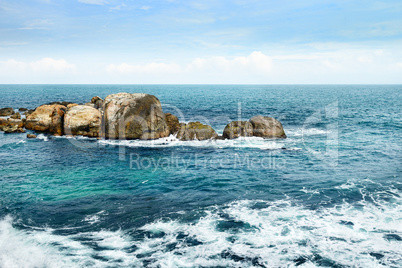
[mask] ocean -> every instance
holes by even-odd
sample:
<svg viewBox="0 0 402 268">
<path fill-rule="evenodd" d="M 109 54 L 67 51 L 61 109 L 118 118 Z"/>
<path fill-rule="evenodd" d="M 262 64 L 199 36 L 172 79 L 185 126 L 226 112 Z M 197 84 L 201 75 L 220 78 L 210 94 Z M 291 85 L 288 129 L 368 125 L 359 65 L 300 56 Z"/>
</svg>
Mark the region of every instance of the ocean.
<svg viewBox="0 0 402 268">
<path fill-rule="evenodd" d="M 282 122 L 288 139 L 239 138 L 235 140 L 179 141 L 173 136 L 153 141 L 117 141 L 80 137 L 55 137 L 40 133 L 36 139 L 27 139 L 25 134 L 0 134 L 0 267 L 314 267 L 402 267 L 402 85 L 0 85 L 0 107 L 33 108 L 52 101 L 89 102 L 94 95 L 104 98 L 109 94 L 124 92 L 153 94 L 161 101 L 164 111 L 177 115 L 182 122 L 199 121 L 209 124 L 221 135 L 227 122 L 240 119 L 245 121 L 256 115 L 272 116 Z"/>
</svg>

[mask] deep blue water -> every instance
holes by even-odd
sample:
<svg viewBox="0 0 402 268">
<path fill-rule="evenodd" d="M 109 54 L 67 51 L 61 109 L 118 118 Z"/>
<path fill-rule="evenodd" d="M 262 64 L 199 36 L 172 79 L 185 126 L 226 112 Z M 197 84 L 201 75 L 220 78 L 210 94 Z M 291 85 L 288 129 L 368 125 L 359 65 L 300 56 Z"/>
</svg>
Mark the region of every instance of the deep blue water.
<svg viewBox="0 0 402 268">
<path fill-rule="evenodd" d="M 154 141 L 112 141 L 83 138 L 54 137 L 41 134 L 37 139 L 27 140 L 25 134 L 0 134 L 0 267 L 295 267 L 363 267 L 402 267 L 402 86 L 398 85 L 313 85 L 248 86 L 237 85 L 0 85 L 0 107 L 31 108 L 54 101 L 88 102 L 95 94 L 103 98 L 112 93 L 124 92 L 153 94 L 159 98 L 165 112 L 172 112 L 185 122 L 197 120 L 210 124 L 220 135 L 229 121 L 261 114 L 280 119 L 289 138 L 282 140 L 265 140 L 257 138 L 220 141 L 197 141 L 181 142 L 172 137 Z"/>
</svg>

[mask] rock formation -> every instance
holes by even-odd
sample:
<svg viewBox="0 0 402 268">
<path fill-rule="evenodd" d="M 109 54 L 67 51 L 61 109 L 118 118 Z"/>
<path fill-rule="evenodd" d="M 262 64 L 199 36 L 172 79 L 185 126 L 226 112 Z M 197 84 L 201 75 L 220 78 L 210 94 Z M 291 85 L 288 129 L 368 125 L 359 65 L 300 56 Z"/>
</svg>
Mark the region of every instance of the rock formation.
<svg viewBox="0 0 402 268">
<path fill-rule="evenodd" d="M 98 137 L 99 135 L 101 120 L 101 112 L 94 108 L 88 106 L 82 105 L 78 105 L 68 109 L 64 116 L 64 131 L 65 135 L 80 135 L 92 137 Z"/>
<path fill-rule="evenodd" d="M 247 121 L 233 121 L 227 125 L 226 126 L 223 132 L 223 137 L 227 139 L 234 139 L 240 137 L 249 137 L 253 136 L 253 127 L 251 123 Z"/>
<path fill-rule="evenodd" d="M 197 139 L 198 140 L 203 140 L 216 138 L 218 136 L 214 129 L 210 126 L 209 125 L 205 125 L 197 121 L 198 122 L 191 122 L 187 124 L 182 123 L 181 122 L 179 131 L 176 137 L 180 140 L 186 141 L 191 140 Z"/>
<path fill-rule="evenodd" d="M 10 115 L 14 114 L 14 110 L 12 109 L 13 108 L 8 107 L 0 109 L 0 116 L 10 116 Z"/>
<path fill-rule="evenodd" d="M 250 121 L 253 127 L 253 136 L 261 137 L 266 138 L 286 138 L 286 135 L 283 128 L 282 124 L 277 120 L 273 118 L 265 116 L 255 116 L 250 119 Z"/>
<path fill-rule="evenodd" d="M 62 105 L 55 104 L 53 105 L 43 105 L 36 108 L 34 112 L 27 116 L 25 127 L 28 129 L 37 131 L 42 132 L 49 132 L 55 135 L 63 135 L 63 119 L 65 111 L 66 111 L 66 107 Z"/>
<path fill-rule="evenodd" d="M 173 115 L 170 113 L 165 113 L 166 122 L 168 126 L 170 135 L 176 135 L 178 132 L 180 128 L 180 124 L 178 119 L 177 116 Z"/>
<path fill-rule="evenodd" d="M 155 96 L 139 93 L 134 94 L 126 93 L 119 93 L 107 96 L 104 101 L 103 110 L 103 123 L 101 136 L 110 139 L 141 139 L 145 140 L 161 138 L 169 136 L 169 129 L 165 119 L 165 115 L 162 111 L 160 102 Z"/>
</svg>

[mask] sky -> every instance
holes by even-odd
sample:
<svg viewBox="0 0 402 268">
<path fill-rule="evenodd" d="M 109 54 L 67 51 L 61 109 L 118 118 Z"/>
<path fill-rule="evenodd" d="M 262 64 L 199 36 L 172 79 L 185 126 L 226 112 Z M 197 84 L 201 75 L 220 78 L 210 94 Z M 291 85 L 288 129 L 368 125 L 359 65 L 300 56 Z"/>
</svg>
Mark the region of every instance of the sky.
<svg viewBox="0 0 402 268">
<path fill-rule="evenodd" d="M 197 1 L 183 0 L 0 0 L 0 84 L 249 84 L 402 84 L 402 1 L 348 0 L 236 0 L 231 1 L 209 0 Z"/>
</svg>

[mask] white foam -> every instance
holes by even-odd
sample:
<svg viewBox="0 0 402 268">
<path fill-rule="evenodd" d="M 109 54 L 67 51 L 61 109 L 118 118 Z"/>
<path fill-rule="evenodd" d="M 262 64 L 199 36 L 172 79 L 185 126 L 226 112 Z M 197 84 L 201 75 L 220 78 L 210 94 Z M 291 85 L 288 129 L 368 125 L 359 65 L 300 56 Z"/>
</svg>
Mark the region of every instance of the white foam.
<svg viewBox="0 0 402 268">
<path fill-rule="evenodd" d="M 298 129 L 290 129 L 286 130 L 286 133 L 288 137 L 292 137 L 293 136 L 297 137 L 302 136 L 306 136 L 325 135 L 331 132 L 330 131 L 325 129 L 311 128 L 300 128 Z"/>
<path fill-rule="evenodd" d="M 47 141 L 50 139 L 48 137 L 43 134 L 39 134 L 38 136 L 37 134 L 37 139 L 44 140 L 42 141 Z"/>
<path fill-rule="evenodd" d="M 256 148 L 265 150 L 280 149 L 284 147 L 286 141 L 280 140 L 282 141 L 265 139 L 257 137 L 244 137 L 236 139 L 227 140 L 208 140 L 198 141 L 200 140 L 182 141 L 178 140 L 176 137 L 171 135 L 170 137 L 153 140 L 98 140 L 101 145 L 123 146 L 132 147 L 148 147 L 152 148 L 157 147 L 161 148 L 166 147 L 201 147 L 224 148 Z M 300 150 L 300 148 L 288 148 L 295 150 Z"/>
<path fill-rule="evenodd" d="M 400 267 L 402 263 L 402 246 L 391 235 L 402 237 L 402 199 L 400 190 L 392 189 L 395 193 L 384 199 L 379 198 L 382 192 L 370 194 L 375 202 L 360 201 L 360 206 L 344 203 L 331 207 L 312 210 L 302 206 L 289 199 L 272 202 L 257 200 L 241 200 L 220 206 L 214 206 L 206 209 L 204 215 L 191 222 L 179 220 L 185 212 L 175 213 L 179 219 L 161 219 L 147 224 L 134 231 L 136 239 L 121 230 L 80 233 L 67 236 L 55 235 L 51 229 L 23 231 L 12 227 L 12 218 L 8 217 L 0 221 L 0 263 L 5 267 L 80 267 L 143 266 L 142 261 L 146 261 L 150 267 L 195 267 L 199 266 L 254 267 L 261 265 L 268 267 L 295 267 L 297 258 L 305 262 L 300 267 L 315 267 L 317 258 L 325 259 L 339 265 L 358 267 Z M 102 249 L 97 250 L 82 241 L 89 241 Z M 316 193 L 310 189 L 304 188 L 303 192 Z M 147 234 L 141 239 L 137 238 L 143 233 Z M 106 212 L 101 211 L 93 215 L 99 215 Z"/>
</svg>

